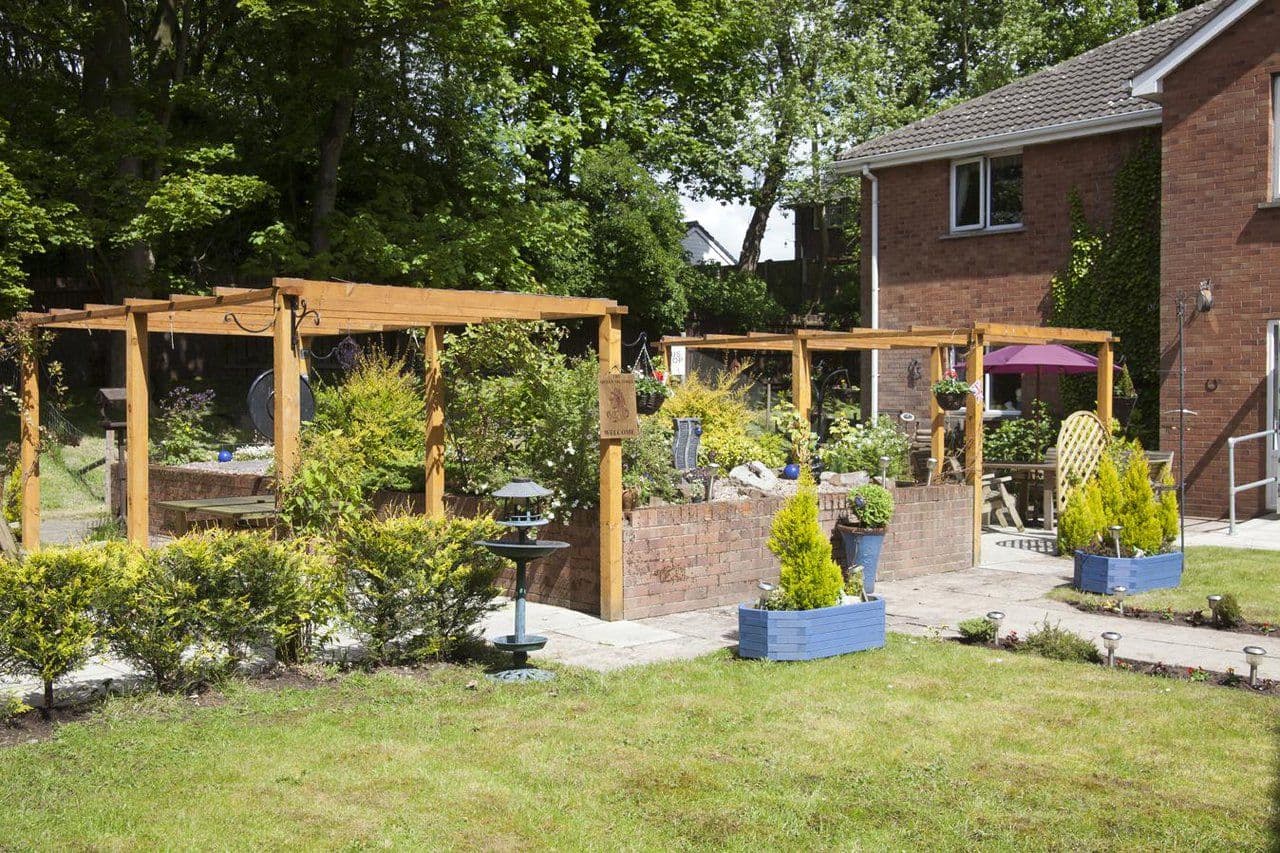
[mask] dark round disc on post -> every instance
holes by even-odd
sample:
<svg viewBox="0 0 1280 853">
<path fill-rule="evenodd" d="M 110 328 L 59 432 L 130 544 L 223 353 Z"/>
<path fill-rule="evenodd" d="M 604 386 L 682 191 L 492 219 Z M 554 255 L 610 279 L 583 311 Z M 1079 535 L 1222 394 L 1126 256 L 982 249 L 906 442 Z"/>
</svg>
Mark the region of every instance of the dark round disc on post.
<svg viewBox="0 0 1280 853">
<path fill-rule="evenodd" d="M 247 396 L 247 403 L 251 421 L 256 431 L 266 439 L 274 439 L 274 399 L 275 395 L 274 382 L 274 370 L 267 370 L 258 376 L 252 383 Z M 307 422 L 315 418 L 315 400 L 308 377 L 300 375 L 300 421 Z"/>
</svg>

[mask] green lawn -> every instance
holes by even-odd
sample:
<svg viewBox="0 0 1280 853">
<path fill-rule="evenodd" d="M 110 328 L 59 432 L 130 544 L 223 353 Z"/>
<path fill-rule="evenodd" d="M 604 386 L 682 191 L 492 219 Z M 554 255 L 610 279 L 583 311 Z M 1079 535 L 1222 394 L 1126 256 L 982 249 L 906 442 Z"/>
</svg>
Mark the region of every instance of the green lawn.
<svg viewBox="0 0 1280 853">
<path fill-rule="evenodd" d="M 1209 547 L 1188 547 L 1181 586 L 1174 589 L 1156 590 L 1128 597 L 1125 603 L 1153 610 L 1171 608 L 1175 611 L 1208 610 L 1207 595 L 1233 593 L 1240 603 L 1247 622 L 1280 624 L 1280 554 L 1271 551 Z M 1050 592 L 1050 597 L 1063 601 L 1102 604 L 1110 602 L 1112 598 L 1061 587 Z"/>
<path fill-rule="evenodd" d="M 881 651 L 804 664 L 778 665 L 733 660 L 729 654 L 602 675 L 566 671 L 555 684 L 494 686 L 472 669 L 446 667 L 423 676 L 357 675 L 311 689 L 229 688 L 223 704 L 198 708 L 182 699 L 116 700 L 94 721 L 63 727 L 55 741 L 0 751 L 0 846 L 18 848 L 288 848 L 389 846 L 420 849 L 635 848 L 1029 849 L 1260 849 L 1269 843 L 1275 768 L 1276 703 L 1237 691 L 897 636 Z"/>
</svg>

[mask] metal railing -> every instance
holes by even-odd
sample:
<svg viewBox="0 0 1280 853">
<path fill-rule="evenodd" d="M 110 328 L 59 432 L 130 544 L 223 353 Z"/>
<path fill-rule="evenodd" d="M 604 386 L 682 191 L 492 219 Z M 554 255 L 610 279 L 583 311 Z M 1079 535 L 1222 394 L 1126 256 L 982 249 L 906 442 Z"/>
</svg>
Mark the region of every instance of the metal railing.
<svg viewBox="0 0 1280 853">
<path fill-rule="evenodd" d="M 1229 535 L 1234 535 L 1236 531 L 1236 495 L 1244 491 L 1274 485 L 1280 486 L 1280 461 L 1272 458 L 1277 455 L 1280 444 L 1280 431 L 1270 429 L 1227 439 L 1229 488 Z M 1270 438 L 1265 451 L 1268 461 L 1268 470 L 1276 472 L 1266 478 L 1246 484 L 1236 486 L 1235 463 L 1235 449 L 1237 444 L 1249 441 Z"/>
</svg>

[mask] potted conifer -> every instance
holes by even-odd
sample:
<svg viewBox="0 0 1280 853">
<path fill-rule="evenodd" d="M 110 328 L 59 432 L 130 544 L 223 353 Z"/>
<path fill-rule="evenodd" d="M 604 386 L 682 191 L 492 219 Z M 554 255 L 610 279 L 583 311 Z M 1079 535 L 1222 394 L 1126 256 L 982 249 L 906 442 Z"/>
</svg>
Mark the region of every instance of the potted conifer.
<svg viewBox="0 0 1280 853">
<path fill-rule="evenodd" d="M 756 605 L 744 604 L 739 607 L 739 653 L 741 657 L 777 660 L 808 660 L 884 646 L 885 633 L 885 602 L 854 587 L 855 595 L 845 596 L 842 572 L 832 557 L 830 542 L 819 525 L 817 488 L 807 467 L 802 469 L 796 494 L 787 500 L 776 514 L 768 546 L 781 562 L 779 588 L 767 592 Z"/>
<path fill-rule="evenodd" d="M 1124 365 L 1116 379 L 1113 395 L 1113 415 L 1122 425 L 1127 426 L 1131 417 L 1137 401 L 1137 393 L 1128 366 Z"/>
<path fill-rule="evenodd" d="M 846 557 L 850 567 L 861 566 L 865 592 L 874 592 L 879 560 L 888 525 L 892 518 L 895 508 L 894 498 L 889 490 L 875 483 L 868 483 L 850 490 L 847 498 L 848 516 L 842 518 L 836 527 L 843 540 Z"/>
</svg>

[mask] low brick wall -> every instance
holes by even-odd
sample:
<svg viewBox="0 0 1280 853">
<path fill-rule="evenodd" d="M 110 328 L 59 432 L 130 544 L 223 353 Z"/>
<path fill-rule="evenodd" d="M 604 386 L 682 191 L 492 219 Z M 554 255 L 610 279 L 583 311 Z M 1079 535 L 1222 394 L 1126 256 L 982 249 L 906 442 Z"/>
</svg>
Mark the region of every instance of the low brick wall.
<svg viewBox="0 0 1280 853">
<path fill-rule="evenodd" d="M 757 498 L 720 502 L 638 508 L 628 514 L 624 528 L 624 617 L 634 619 L 743 602 L 757 597 L 759 580 L 777 582 L 779 564 L 765 546 L 773 517 L 783 498 Z M 957 570 L 971 566 L 972 549 L 971 490 L 964 485 L 895 488 L 896 512 L 885 542 L 877 577 L 890 580 Z M 569 542 L 571 547 L 536 563 L 529 580 L 529 599 L 591 613 L 599 613 L 599 541 L 597 513 L 593 509 L 576 512 L 568 522 L 548 524 L 540 536 Z M 168 530 L 173 521 L 153 506 L 155 501 L 267 493 L 273 481 L 264 476 L 151 466 L 152 532 Z M 844 510 L 844 495 L 820 496 L 820 522 L 832 539 L 836 560 L 844 564 L 842 538 L 833 531 Z M 381 512 L 398 505 L 419 512 L 424 507 L 421 494 L 380 493 L 374 501 Z M 468 516 L 479 511 L 479 499 L 453 496 L 447 500 L 449 511 Z M 509 592 L 514 581 L 511 572 L 502 578 Z"/>
</svg>

